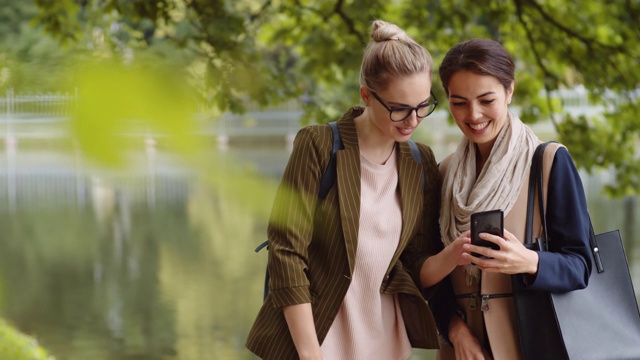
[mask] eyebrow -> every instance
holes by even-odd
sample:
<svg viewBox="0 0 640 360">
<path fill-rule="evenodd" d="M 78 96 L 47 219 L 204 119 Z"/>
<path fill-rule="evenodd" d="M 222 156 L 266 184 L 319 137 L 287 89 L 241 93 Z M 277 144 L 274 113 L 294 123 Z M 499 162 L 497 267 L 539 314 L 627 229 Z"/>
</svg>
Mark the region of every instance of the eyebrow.
<svg viewBox="0 0 640 360">
<path fill-rule="evenodd" d="M 488 92 L 481 94 L 476 97 L 476 99 L 489 95 L 492 95 L 496 93 L 492 91 L 488 91 Z M 450 97 L 455 98 L 466 100 L 468 99 L 464 97 L 459 95 L 452 94 Z"/>
<path fill-rule="evenodd" d="M 396 105 L 395 107 L 413 107 L 413 106 L 406 104 L 396 102 L 392 101 L 389 101 L 388 104 L 390 107 L 394 107 L 392 105 Z M 431 99 L 431 94 L 430 96 L 418 104 L 418 106 L 419 106 L 427 102 Z"/>
</svg>

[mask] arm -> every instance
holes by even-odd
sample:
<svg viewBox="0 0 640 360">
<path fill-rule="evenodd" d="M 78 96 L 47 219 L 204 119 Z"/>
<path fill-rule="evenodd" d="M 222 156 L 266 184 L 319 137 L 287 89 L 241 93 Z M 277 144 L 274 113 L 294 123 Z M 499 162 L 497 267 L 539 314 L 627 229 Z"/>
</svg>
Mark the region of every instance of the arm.
<svg viewBox="0 0 640 360">
<path fill-rule="evenodd" d="M 469 232 L 461 235 L 452 243 L 434 256 L 426 259 L 422 265 L 420 272 L 420 280 L 423 287 L 427 288 L 439 282 L 459 265 L 469 264 L 469 260 L 462 257 L 463 251 L 463 245 L 470 242 Z M 451 155 L 449 155 L 438 165 L 435 166 L 433 171 L 440 175 L 440 185 L 442 180 L 445 176 L 451 159 Z M 434 206 L 433 202 L 429 202 L 426 198 L 424 207 Z M 440 230 L 439 224 L 437 228 L 438 234 L 437 240 L 441 243 Z M 440 200 L 441 190 L 440 186 L 438 188 L 438 200 Z M 438 202 L 438 220 L 440 213 L 440 202 Z M 435 164 L 435 160 L 432 162 Z"/>
<path fill-rule="evenodd" d="M 443 247 L 440 237 L 439 219 L 441 180 L 437 167 L 433 153 L 426 145 L 418 143 L 421 154 L 425 183 L 423 188 L 422 209 L 422 213 L 418 214 L 419 218 L 417 230 L 413 238 L 404 250 L 401 259 L 403 265 L 407 268 L 418 288 L 422 288 L 423 297 L 428 300 L 432 295 L 436 288 L 426 290 L 421 278 L 422 269 L 426 260 L 429 259 L 442 251 Z"/>
<path fill-rule="evenodd" d="M 470 262 L 467 258 L 463 257 L 465 250 L 464 245 L 470 243 L 469 231 L 461 235 L 453 242 L 437 254 L 426 259 L 422 265 L 420 273 L 421 283 L 423 287 L 429 287 L 434 285 L 439 282 L 455 269 L 456 266 L 468 264 Z"/>
<path fill-rule="evenodd" d="M 269 250 L 268 266 L 270 275 L 270 291 L 269 295 L 275 307 L 281 307 L 311 302 L 311 295 L 309 289 L 309 281 L 306 274 L 308 270 L 308 249 L 312 239 L 313 231 L 313 223 L 320 177 L 328 159 L 326 154 L 321 165 L 322 151 L 329 154 L 331 141 L 321 139 L 322 135 L 331 138 L 330 131 L 316 131 L 317 127 L 307 127 L 299 131 L 294 142 L 294 146 L 277 192 L 268 226 Z M 326 145 L 326 149 L 321 145 Z"/>
<path fill-rule="evenodd" d="M 586 200 L 581 180 L 569 152 L 564 148 L 560 148 L 556 153 L 549 178 L 547 197 L 546 215 L 549 251 L 538 252 L 539 260 L 538 273 L 534 276 L 530 277 L 529 286 L 532 289 L 556 292 L 564 292 L 583 288 L 587 286 L 592 266 L 589 251 L 590 221 Z"/>
<path fill-rule="evenodd" d="M 312 239 L 313 223 L 320 178 L 328 160 L 328 155 L 331 145 L 329 128 L 309 127 L 300 130 L 294 142 L 294 146 L 275 199 L 268 227 L 269 251 L 270 292 L 267 300 L 275 307 L 281 307 L 293 342 L 301 359 L 316 359 L 321 358 L 320 348 L 316 332 L 311 303 L 310 283 L 307 276 L 308 268 L 308 249 Z"/>
<path fill-rule="evenodd" d="M 479 341 L 471 332 L 464 319 L 464 310 L 459 309 L 456 301 L 454 297 L 453 289 L 448 276 L 440 284 L 437 291 L 429 301 L 429 305 L 432 310 L 439 331 L 441 335 L 446 342 L 454 347 L 456 359 L 481 359 L 490 358 L 482 355 L 484 351 Z"/>
<path fill-rule="evenodd" d="M 310 303 L 301 304 L 288 306 L 283 308 L 285 318 L 296 349 L 301 360 L 308 359 L 322 359 L 322 355 L 320 349 L 320 345 L 316 334 L 312 312 Z"/>
<path fill-rule="evenodd" d="M 439 219 L 440 211 L 441 181 L 441 174 L 433 154 L 428 147 L 419 144 L 422 151 L 422 155 L 426 183 L 423 204 L 422 226 L 417 235 L 413 246 L 418 249 L 422 249 L 422 254 L 414 271 L 418 275 L 415 281 L 422 288 L 423 296 L 427 299 L 439 332 L 448 342 L 448 324 L 456 310 L 456 303 L 452 286 L 447 276 L 455 267 L 455 260 L 449 263 L 445 254 L 450 251 L 443 247 L 440 235 Z"/>
<path fill-rule="evenodd" d="M 480 234 L 481 238 L 500 245 L 500 250 L 493 250 L 488 248 L 470 245 L 465 245 L 466 251 L 479 253 L 493 259 L 481 259 L 468 254 L 462 255 L 484 271 L 511 274 L 519 274 L 520 279 L 526 287 L 536 290 L 555 292 L 565 292 L 586 287 L 591 269 L 589 249 L 590 221 L 583 189 L 579 175 L 566 148 L 559 148 L 555 155 L 550 173 L 546 198 L 546 219 L 549 251 L 537 251 L 528 249 L 511 233 L 505 229 L 505 239 L 489 234 Z"/>
</svg>

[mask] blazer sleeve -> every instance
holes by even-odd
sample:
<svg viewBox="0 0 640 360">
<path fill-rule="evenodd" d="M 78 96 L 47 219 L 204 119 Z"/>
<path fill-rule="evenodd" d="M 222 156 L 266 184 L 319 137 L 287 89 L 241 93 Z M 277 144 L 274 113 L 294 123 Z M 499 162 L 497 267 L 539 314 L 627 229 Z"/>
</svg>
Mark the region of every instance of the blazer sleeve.
<svg viewBox="0 0 640 360">
<path fill-rule="evenodd" d="M 441 175 L 433 154 L 428 147 L 420 144 L 425 182 L 423 197 L 423 210 L 420 227 L 412 242 L 407 247 L 404 252 L 403 264 L 408 265 L 418 287 L 422 289 L 422 295 L 426 299 L 433 314 L 436 326 L 444 339 L 448 341 L 448 329 L 449 323 L 457 308 L 457 304 L 451 283 L 448 277 L 438 284 L 425 289 L 421 288 L 419 276 L 421 266 L 427 258 L 436 254 L 442 250 L 443 246 L 440 235 L 439 221 L 441 188 Z"/>
<path fill-rule="evenodd" d="M 428 301 L 428 304 L 434 316 L 435 323 L 439 333 L 446 343 L 451 344 L 449 337 L 449 325 L 453 316 L 455 315 L 459 308 L 451 282 L 450 275 L 447 275 L 438 285 L 436 290 Z M 438 171 L 441 177 L 443 177 L 449 162 L 451 156 L 447 156 L 438 166 Z M 442 245 L 440 233 L 440 229 L 438 227 L 438 236 L 437 238 L 441 245 Z"/>
<path fill-rule="evenodd" d="M 434 156 L 430 148 L 423 144 L 419 144 L 422 159 L 424 179 L 422 213 L 414 237 L 404 250 L 401 259 L 403 265 L 411 275 L 413 280 L 420 290 L 420 272 L 422 265 L 426 259 L 442 250 L 443 246 L 440 240 L 439 219 L 440 196 L 441 182 L 440 176 Z M 421 291 L 426 300 L 430 298 L 435 290 L 435 286 Z"/>
<path fill-rule="evenodd" d="M 553 292 L 565 292 L 583 288 L 587 286 L 592 267 L 589 250 L 589 240 L 591 228 L 586 199 L 582 183 L 579 174 L 567 149 L 561 146 L 556 153 L 550 175 L 547 196 L 546 216 L 549 251 L 538 252 L 539 258 L 538 272 L 529 282 L 529 289 Z"/>
<path fill-rule="evenodd" d="M 318 195 L 320 179 L 328 161 L 328 154 L 331 149 L 331 134 L 329 129 L 318 126 L 308 126 L 300 130 L 296 136 L 291 154 L 275 197 L 274 204 L 268 226 L 269 249 L 268 266 L 270 277 L 270 296 L 274 305 L 278 307 L 311 302 L 311 295 L 309 289 L 309 281 L 306 275 L 308 268 L 308 248 L 312 239 L 314 214 Z"/>
</svg>

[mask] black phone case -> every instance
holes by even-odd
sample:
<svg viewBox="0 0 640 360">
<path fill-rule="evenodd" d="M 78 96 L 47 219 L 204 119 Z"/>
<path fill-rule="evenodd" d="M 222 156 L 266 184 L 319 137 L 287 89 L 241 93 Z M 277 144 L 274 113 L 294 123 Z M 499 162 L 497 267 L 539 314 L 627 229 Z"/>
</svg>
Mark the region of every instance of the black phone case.
<svg viewBox="0 0 640 360">
<path fill-rule="evenodd" d="M 481 233 L 488 233 L 502 237 L 503 237 L 503 210 L 491 210 L 482 212 L 474 213 L 471 216 L 471 243 L 474 245 L 489 247 L 495 250 L 499 250 L 498 245 L 488 241 L 480 239 L 478 235 Z"/>
</svg>

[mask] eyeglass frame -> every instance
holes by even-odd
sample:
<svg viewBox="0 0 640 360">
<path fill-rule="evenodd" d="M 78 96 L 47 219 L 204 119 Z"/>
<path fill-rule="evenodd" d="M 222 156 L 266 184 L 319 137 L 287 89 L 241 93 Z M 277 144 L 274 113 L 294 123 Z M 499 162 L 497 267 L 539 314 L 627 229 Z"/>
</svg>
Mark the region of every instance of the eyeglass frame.
<svg viewBox="0 0 640 360">
<path fill-rule="evenodd" d="M 389 113 L 389 117 L 390 121 L 395 122 L 400 122 L 405 121 L 415 110 L 416 117 L 423 119 L 427 117 L 433 113 L 439 103 L 434 93 L 430 90 L 430 99 L 434 100 L 429 102 L 425 104 L 420 105 L 416 107 L 406 106 L 391 108 L 379 97 L 375 91 L 369 89 L 370 92 L 374 97 Z M 406 110 L 410 110 L 406 117 L 400 120 L 392 120 L 392 111 L 404 111 Z M 433 105 L 434 105 L 432 110 L 424 116 L 418 116 L 418 109 Z"/>
</svg>

